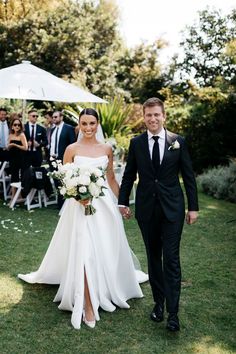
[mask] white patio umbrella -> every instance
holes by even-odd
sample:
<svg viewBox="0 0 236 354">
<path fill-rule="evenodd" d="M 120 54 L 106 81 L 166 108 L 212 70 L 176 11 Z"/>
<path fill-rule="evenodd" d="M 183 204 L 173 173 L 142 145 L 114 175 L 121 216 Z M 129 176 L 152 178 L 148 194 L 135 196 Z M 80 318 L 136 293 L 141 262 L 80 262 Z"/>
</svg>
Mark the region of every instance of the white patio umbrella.
<svg viewBox="0 0 236 354">
<path fill-rule="evenodd" d="M 10 98 L 28 100 L 56 101 L 63 102 L 88 102 L 105 103 L 108 102 L 64 80 L 59 78 L 52 74 L 33 65 L 28 61 L 21 61 L 23 63 L 1 69 L 0 72 L 0 98 Z"/>
</svg>

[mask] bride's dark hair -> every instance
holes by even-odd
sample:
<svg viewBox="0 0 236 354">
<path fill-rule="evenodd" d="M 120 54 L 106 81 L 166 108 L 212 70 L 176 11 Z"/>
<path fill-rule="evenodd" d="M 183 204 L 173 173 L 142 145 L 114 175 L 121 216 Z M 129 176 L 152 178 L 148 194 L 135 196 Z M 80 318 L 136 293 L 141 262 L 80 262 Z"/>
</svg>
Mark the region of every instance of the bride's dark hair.
<svg viewBox="0 0 236 354">
<path fill-rule="evenodd" d="M 99 121 L 99 117 L 97 111 L 92 108 L 86 108 L 82 110 L 79 115 L 79 120 L 81 116 L 84 115 L 90 115 L 94 116 L 97 120 L 98 121 Z"/>
</svg>

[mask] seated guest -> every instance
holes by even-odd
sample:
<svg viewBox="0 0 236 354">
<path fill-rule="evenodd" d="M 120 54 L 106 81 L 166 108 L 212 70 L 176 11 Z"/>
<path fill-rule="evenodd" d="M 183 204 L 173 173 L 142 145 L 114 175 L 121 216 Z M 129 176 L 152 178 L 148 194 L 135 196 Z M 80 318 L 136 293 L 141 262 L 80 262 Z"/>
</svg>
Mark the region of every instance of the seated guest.
<svg viewBox="0 0 236 354">
<path fill-rule="evenodd" d="M 27 141 L 24 133 L 23 132 L 23 126 L 22 121 L 18 118 L 13 118 L 10 124 L 10 132 L 8 141 L 9 159 L 11 178 L 11 182 L 19 182 L 23 173 L 25 169 L 25 157 L 28 147 Z M 13 198 L 16 192 L 16 188 L 12 187 L 12 193 L 11 198 Z"/>
</svg>

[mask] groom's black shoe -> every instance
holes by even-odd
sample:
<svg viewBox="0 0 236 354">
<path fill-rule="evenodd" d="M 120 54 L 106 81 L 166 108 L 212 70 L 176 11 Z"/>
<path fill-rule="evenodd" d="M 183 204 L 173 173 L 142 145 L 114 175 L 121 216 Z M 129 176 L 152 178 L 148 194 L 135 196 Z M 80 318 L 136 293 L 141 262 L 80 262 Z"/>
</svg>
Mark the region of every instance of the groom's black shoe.
<svg viewBox="0 0 236 354">
<path fill-rule="evenodd" d="M 156 304 L 153 309 L 153 310 L 150 315 L 150 317 L 153 321 L 158 322 L 162 322 L 164 319 L 164 307 L 158 304 Z"/>
<path fill-rule="evenodd" d="M 168 320 L 167 318 L 167 323 L 166 327 L 169 331 L 174 332 L 179 331 L 180 329 L 179 321 L 177 313 L 169 313 Z"/>
</svg>

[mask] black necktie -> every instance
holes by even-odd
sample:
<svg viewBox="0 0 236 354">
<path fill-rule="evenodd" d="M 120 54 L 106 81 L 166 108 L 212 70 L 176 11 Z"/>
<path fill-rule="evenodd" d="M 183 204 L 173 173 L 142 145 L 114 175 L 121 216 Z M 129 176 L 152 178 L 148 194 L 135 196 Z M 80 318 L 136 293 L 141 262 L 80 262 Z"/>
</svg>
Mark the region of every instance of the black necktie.
<svg viewBox="0 0 236 354">
<path fill-rule="evenodd" d="M 152 161 L 156 174 L 157 174 L 160 167 L 160 159 L 159 144 L 158 142 L 159 136 L 154 136 L 151 138 L 153 138 L 155 142 L 154 142 L 152 154 Z"/>
<path fill-rule="evenodd" d="M 57 126 L 56 130 L 55 143 L 54 151 L 54 155 L 56 155 L 57 157 L 58 151 L 58 147 L 57 149 L 58 141 L 58 132 L 59 128 Z"/>
<path fill-rule="evenodd" d="M 32 151 L 34 147 L 34 130 L 35 126 L 33 124 L 31 127 L 31 138 L 30 136 L 31 143 L 30 150 Z"/>
</svg>

